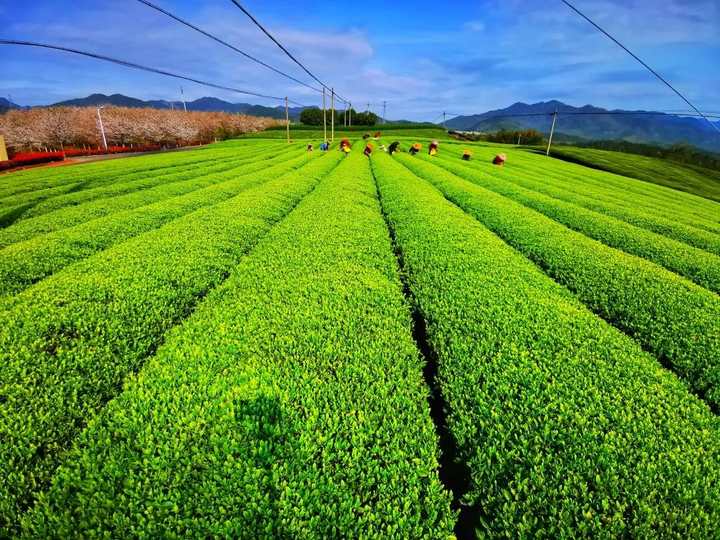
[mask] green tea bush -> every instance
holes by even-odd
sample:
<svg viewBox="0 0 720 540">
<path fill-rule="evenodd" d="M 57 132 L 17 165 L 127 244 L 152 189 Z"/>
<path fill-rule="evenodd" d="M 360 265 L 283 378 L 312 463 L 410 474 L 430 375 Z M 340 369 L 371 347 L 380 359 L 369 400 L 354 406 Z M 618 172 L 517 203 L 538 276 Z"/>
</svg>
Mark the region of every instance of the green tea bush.
<svg viewBox="0 0 720 540">
<path fill-rule="evenodd" d="M 720 292 L 720 257 L 677 241 L 632 225 L 612 217 L 563 201 L 523 187 L 490 174 L 463 165 L 456 160 L 444 158 L 432 160 L 438 165 L 458 176 L 509 198 L 538 211 L 570 228 L 602 242 L 607 245 L 647 259 L 688 278 L 697 283 L 715 292 Z M 409 168 L 413 168 L 413 162 L 406 162 Z"/>
<path fill-rule="evenodd" d="M 22 214 L 23 221 L 36 217 L 46 215 L 50 212 L 70 206 L 81 205 L 85 203 L 139 192 L 154 187 L 187 180 L 196 177 L 200 168 L 207 174 L 214 172 L 223 172 L 235 166 L 255 161 L 258 157 L 254 155 L 248 157 L 214 160 L 206 164 L 197 164 L 181 168 L 177 171 L 171 169 L 161 174 L 154 174 L 140 173 L 140 178 L 134 178 L 135 175 L 118 177 L 113 184 L 81 190 L 63 194 L 35 203 Z M 269 157 L 272 153 L 264 154 Z"/>
<path fill-rule="evenodd" d="M 307 157 L 292 158 L 284 155 L 274 159 L 266 160 L 206 177 L 201 176 L 190 182 L 193 191 L 181 196 L 170 185 L 164 193 L 165 197 L 154 204 L 151 197 L 146 206 L 124 211 L 112 212 L 108 215 L 87 221 L 78 225 L 35 237 L 27 241 L 15 243 L 0 250 L 0 297 L 13 295 L 67 266 L 120 242 L 154 229 L 203 207 L 213 205 L 235 196 L 242 191 L 275 178 L 307 163 Z M 73 208 L 72 216 L 76 215 L 92 203 Z M 60 211 L 50 214 L 62 219 L 67 217 L 66 212 Z M 103 210 L 112 210 L 112 205 L 107 205 Z"/>
<path fill-rule="evenodd" d="M 429 345 L 437 356 L 439 385 L 448 413 L 448 427 L 458 447 L 458 459 L 470 468 L 469 490 L 461 495 L 468 521 L 473 523 L 479 537 L 534 538 L 711 538 L 720 530 L 720 434 L 718 418 L 674 376 L 630 339 L 587 310 L 573 295 L 547 277 L 532 263 L 393 159 L 383 155 L 372 157 L 382 203 L 394 231 L 412 294 L 427 325 Z"/>
<path fill-rule="evenodd" d="M 228 147 L 224 142 L 213 145 L 180 152 L 172 152 L 74 165 L 74 167 L 40 168 L 17 171 L 0 177 L 0 198 L 5 198 L 13 195 L 46 189 L 68 184 L 82 183 L 95 187 L 112 182 L 117 175 L 127 176 L 135 173 L 162 173 L 164 169 L 173 168 L 224 157 L 232 157 L 245 152 L 255 152 L 262 148 L 269 148 L 269 143 L 263 146 L 249 144 L 242 147 Z"/>
<path fill-rule="evenodd" d="M 222 160 L 218 166 L 199 165 L 174 177 L 159 181 L 156 186 L 133 190 L 124 195 L 120 194 L 82 202 L 76 205 L 63 205 L 58 209 L 33 217 L 24 219 L 0 231 L 0 247 L 5 247 L 17 242 L 27 241 L 41 235 L 57 231 L 122 211 L 141 207 L 171 197 L 175 194 L 179 195 L 216 182 L 236 177 L 241 171 L 250 172 L 259 171 L 267 167 L 266 159 L 271 159 L 274 155 L 264 155 L 255 160 Z M 298 156 L 297 150 L 293 153 L 282 153 L 282 157 L 289 159 L 291 155 Z"/>
<path fill-rule="evenodd" d="M 35 537 L 100 536 L 283 538 L 449 538 L 454 524 L 449 495 L 438 482 L 436 434 L 430 416 L 420 360 L 412 339 L 410 314 L 403 293 L 390 240 L 381 212 L 367 161 L 358 151 L 347 158 L 233 270 L 230 278 L 204 300 L 192 317 L 174 331 L 155 356 L 81 436 L 76 447 L 55 476 L 52 487 L 25 521 L 26 533 Z"/>
<path fill-rule="evenodd" d="M 224 281 L 241 257 L 306 195 L 337 162 L 340 156 L 317 156 L 301 172 L 290 173 L 246 191 L 220 204 L 194 212 L 165 226 L 122 243 L 63 270 L 9 300 L 0 314 L 0 393 L 4 415 L 0 419 L 0 528 L 12 530 L 20 513 L 31 504 L 35 493 L 46 487 L 63 454 L 86 423 L 119 391 L 126 375 L 139 368 L 146 357 L 153 354 L 167 331 L 184 319 L 207 292 Z"/>
<path fill-rule="evenodd" d="M 401 156 L 403 163 L 438 187 L 450 200 L 474 216 L 487 227 L 538 265 L 551 277 L 574 292 L 589 308 L 639 341 L 643 346 L 685 379 L 690 386 L 716 409 L 720 404 L 720 297 L 713 293 L 650 262 L 614 249 L 574 231 L 534 210 L 458 177 L 443 169 L 428 162 Z"/>
</svg>

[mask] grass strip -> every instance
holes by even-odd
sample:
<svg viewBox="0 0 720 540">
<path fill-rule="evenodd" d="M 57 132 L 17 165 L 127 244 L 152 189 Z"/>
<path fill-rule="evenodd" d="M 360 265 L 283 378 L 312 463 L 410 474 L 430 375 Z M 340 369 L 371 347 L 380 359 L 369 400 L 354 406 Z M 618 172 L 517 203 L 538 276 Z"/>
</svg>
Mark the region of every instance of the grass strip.
<svg viewBox="0 0 720 540">
<path fill-rule="evenodd" d="M 438 380 L 448 411 L 448 426 L 458 446 L 458 457 L 470 470 L 460 525 L 475 531 L 478 537 L 576 538 L 660 537 L 705 538 L 714 536 L 720 525 L 720 434 L 718 418 L 675 377 L 630 339 L 587 310 L 577 299 L 465 212 L 448 202 L 440 192 L 386 155 L 372 156 L 382 203 L 397 240 L 411 292 L 427 324 L 429 342 L 439 360 Z"/>
<path fill-rule="evenodd" d="M 249 144 L 234 148 L 223 148 L 219 144 L 187 151 L 156 154 L 88 163 L 77 164 L 69 167 L 37 168 L 0 175 L 0 198 L 56 187 L 66 184 L 84 183 L 95 187 L 112 181 L 119 176 L 127 176 L 138 173 L 145 174 L 157 172 L 161 173 L 166 169 L 203 162 L 213 159 L 237 156 L 241 154 L 254 152 L 263 146 Z M 268 148 L 270 144 L 263 147 Z"/>
<path fill-rule="evenodd" d="M 120 392 L 124 377 L 140 367 L 162 341 L 165 332 L 183 320 L 209 291 L 222 282 L 244 254 L 304 197 L 337 162 L 338 157 L 319 156 L 303 168 L 266 183 L 219 204 L 188 215 L 165 226 L 132 239 L 65 269 L 13 298 L 0 316 L 0 398 L 4 413 L 0 420 L 0 473 L 5 480 L 0 487 L 0 528 L 12 532 L 19 516 L 48 483 L 63 454 L 83 427 L 109 400 Z"/>
<path fill-rule="evenodd" d="M 7 228 L 0 231 L 0 248 L 31 239 L 41 235 L 57 231 L 118 212 L 136 208 L 179 195 L 245 174 L 256 172 L 268 167 L 273 158 L 288 159 L 292 156 L 300 160 L 300 153 L 296 151 L 281 154 L 280 156 L 262 156 L 256 160 L 236 162 L 232 160 L 210 168 L 198 167 L 192 172 L 182 173 L 177 177 L 152 187 L 132 191 L 128 193 L 82 202 L 76 205 L 64 206 L 35 217 L 24 219 Z"/>
<path fill-rule="evenodd" d="M 273 179 L 305 164 L 306 157 L 294 159 L 280 159 L 274 164 L 270 162 L 262 162 L 263 170 L 256 172 L 226 173 L 214 178 L 212 185 L 181 196 L 170 197 L 165 200 L 130 210 L 115 213 L 83 223 L 74 227 L 35 237 L 28 241 L 15 243 L 0 251 L 0 299 L 13 295 L 69 265 L 77 262 L 122 241 L 162 226 L 171 221 L 204 207 L 216 204 L 232 197 L 244 190 Z M 223 182 L 221 178 L 232 178 Z"/>
<path fill-rule="evenodd" d="M 79 444 L 56 475 L 52 487 L 24 523 L 32 536 L 61 537 L 74 534 L 163 537 L 305 538 L 448 538 L 455 522 L 437 475 L 436 438 L 429 411 L 421 363 L 412 339 L 410 317 L 367 161 L 359 152 L 345 159 L 284 221 L 274 228 L 170 338 L 157 354 L 82 435 Z"/>
<path fill-rule="evenodd" d="M 720 292 L 720 257 L 702 250 L 627 223 L 612 217 L 521 187 L 516 184 L 462 165 L 455 161 L 432 159 L 433 163 L 462 178 L 527 206 L 563 224 L 572 229 L 602 242 L 607 245 L 654 262 L 693 281 L 698 284 L 715 292 Z M 413 169 L 413 162 L 403 161 L 409 168 Z"/>
<path fill-rule="evenodd" d="M 412 168 L 413 172 L 430 181 L 450 200 L 473 216 L 508 243 L 534 262 L 551 277 L 574 292 L 590 309 L 634 338 L 664 364 L 678 374 L 717 411 L 720 406 L 720 297 L 713 293 L 653 263 L 604 245 L 514 201 L 458 177 L 428 162 L 401 157 L 403 164 Z"/>
<path fill-rule="evenodd" d="M 273 156 L 276 152 L 264 152 L 256 155 L 239 158 L 236 157 L 210 160 L 206 163 L 179 168 L 179 170 L 170 169 L 161 174 L 149 174 L 145 173 L 132 177 L 120 177 L 114 182 L 108 185 L 74 191 L 40 201 L 36 203 L 21 216 L 22 220 L 40 216 L 64 207 L 83 204 L 89 201 L 115 197 L 143 190 L 157 186 L 194 178 L 200 173 L 208 174 L 216 172 L 222 172 L 232 167 L 251 163 L 260 159 Z M 26 204 L 23 200 L 20 204 Z"/>
</svg>

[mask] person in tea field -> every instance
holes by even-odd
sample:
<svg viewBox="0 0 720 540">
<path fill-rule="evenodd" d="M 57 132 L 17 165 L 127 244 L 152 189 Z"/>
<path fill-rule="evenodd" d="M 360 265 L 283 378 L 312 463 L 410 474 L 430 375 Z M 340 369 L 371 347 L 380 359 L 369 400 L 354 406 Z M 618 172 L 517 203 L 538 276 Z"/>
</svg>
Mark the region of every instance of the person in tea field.
<svg viewBox="0 0 720 540">
<path fill-rule="evenodd" d="M 307 145 L 307 152 L 313 152 L 313 144 L 311 143 Z"/>
<path fill-rule="evenodd" d="M 397 152 L 399 152 L 399 147 L 400 143 L 397 141 L 393 141 L 390 145 L 388 149 L 388 154 L 392 155 Z"/>
<path fill-rule="evenodd" d="M 329 150 L 329 143 L 326 141 L 320 144 L 320 150 L 324 152 Z"/>
<path fill-rule="evenodd" d="M 434 156 L 438 154 L 438 151 L 439 143 L 437 140 L 433 140 L 429 146 L 429 155 Z"/>
<path fill-rule="evenodd" d="M 346 153 L 346 154 L 350 151 L 351 147 L 351 143 L 350 143 L 349 139 L 345 138 L 341 140 L 340 145 L 340 150 Z"/>
<path fill-rule="evenodd" d="M 470 161 L 472 155 L 472 151 L 465 149 L 462 156 L 462 160 L 466 161 Z"/>
<path fill-rule="evenodd" d="M 420 143 L 414 143 L 411 147 L 409 151 L 410 154 L 414 156 L 415 155 L 421 150 L 422 146 Z"/>
<path fill-rule="evenodd" d="M 505 163 L 507 159 L 506 155 L 503 153 L 499 153 L 501 154 L 496 155 L 492 163 L 499 166 L 504 166 Z"/>
<path fill-rule="evenodd" d="M 373 145 L 370 143 L 368 143 L 365 147 L 364 151 L 364 155 L 369 158 L 372 153 L 373 149 Z"/>
</svg>

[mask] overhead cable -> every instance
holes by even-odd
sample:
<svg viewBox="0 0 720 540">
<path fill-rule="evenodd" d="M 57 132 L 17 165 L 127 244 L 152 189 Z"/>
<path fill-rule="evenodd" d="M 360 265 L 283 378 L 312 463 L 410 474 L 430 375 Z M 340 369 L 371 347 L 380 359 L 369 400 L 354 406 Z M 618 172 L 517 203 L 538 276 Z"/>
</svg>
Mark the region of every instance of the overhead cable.
<svg viewBox="0 0 720 540">
<path fill-rule="evenodd" d="M 236 0 L 232 0 L 230 1 L 237 6 L 268 38 L 272 41 L 295 63 L 299 66 L 311 77 L 318 83 L 327 90 L 334 92 L 334 90 L 323 82 L 315 75 L 301 62 L 277 39 L 244 7 Z M 335 92 L 335 97 L 346 104 L 350 102 Z"/>
<path fill-rule="evenodd" d="M 184 75 L 180 75 L 156 68 L 145 66 L 139 64 L 94 53 L 57 45 L 20 40 L 10 40 L 0 39 L 0 45 L 10 45 L 27 46 L 61 51 L 92 58 L 135 69 L 167 76 L 195 83 L 200 85 L 222 90 L 273 100 L 283 101 L 287 98 L 263 94 L 247 90 L 238 89 L 205 81 Z M 303 104 L 288 99 L 288 102 L 298 106 L 305 107 Z"/>
<path fill-rule="evenodd" d="M 240 54 L 250 60 L 276 73 L 316 92 L 322 93 L 322 89 L 310 85 L 276 68 L 257 58 L 234 46 L 220 38 L 206 31 L 187 21 L 165 9 L 147 0 L 136 0 L 139 2 L 161 13 L 194 30 L 230 49 Z"/>
<path fill-rule="evenodd" d="M 572 10 L 620 47 L 631 56 L 682 99 L 686 103 L 699 115 L 707 121 L 714 129 L 720 133 L 720 128 L 715 124 L 679 91 L 664 78 L 628 48 L 577 8 L 567 0 L 560 0 Z"/>
</svg>

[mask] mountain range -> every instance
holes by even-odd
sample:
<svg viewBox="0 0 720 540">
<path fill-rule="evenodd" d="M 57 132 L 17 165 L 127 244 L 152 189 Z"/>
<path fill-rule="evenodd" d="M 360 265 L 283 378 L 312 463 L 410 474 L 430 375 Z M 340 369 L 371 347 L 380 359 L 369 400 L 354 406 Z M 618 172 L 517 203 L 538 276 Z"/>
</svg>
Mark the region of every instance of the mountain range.
<svg viewBox="0 0 720 540">
<path fill-rule="evenodd" d="M 558 115 L 554 136 L 567 140 L 624 140 L 638 143 L 668 145 L 678 143 L 687 143 L 702 149 L 718 152 L 720 148 L 720 134 L 702 118 L 664 114 L 647 114 L 653 111 L 641 111 L 609 110 L 589 105 L 574 107 L 555 100 L 530 104 L 518 102 L 506 108 L 494 110 L 479 114 L 455 117 L 445 122 L 448 128 L 463 131 L 492 131 L 500 129 L 535 129 L 547 135 L 550 131 L 553 112 L 557 111 Z M 720 129 L 720 122 L 713 123 Z"/>
<path fill-rule="evenodd" d="M 106 105 L 135 108 L 173 109 L 183 109 L 183 101 L 176 101 L 154 100 L 146 101 L 120 94 L 108 95 L 97 93 L 83 98 L 68 100 L 55 103 L 50 106 L 91 107 Z M 285 106 L 269 107 L 245 103 L 233 103 L 210 97 L 204 97 L 199 99 L 186 102 L 187 110 L 192 111 L 238 113 L 254 116 L 260 116 L 280 119 L 285 118 Z M 12 102 L 5 98 L 0 98 L 0 113 L 10 109 L 20 109 L 25 108 Z M 290 119 L 297 120 L 303 109 L 302 107 L 289 107 Z"/>
<path fill-rule="evenodd" d="M 2 113 L 10 109 L 17 109 L 21 108 L 20 106 L 3 97 L 0 97 L 0 113 Z"/>
<path fill-rule="evenodd" d="M 720 134 L 704 120 L 699 118 L 666 114 L 650 114 L 646 111 L 609 110 L 589 105 L 574 107 L 555 100 L 530 104 L 518 102 L 508 107 L 472 115 L 454 117 L 445 123 L 448 128 L 461 131 L 492 131 L 500 129 L 535 129 L 545 134 L 549 134 L 553 112 L 559 112 L 554 136 L 559 140 L 571 141 L 588 140 L 624 140 L 638 143 L 668 145 L 678 143 L 687 143 L 705 150 L 720 152 Z M 286 116 L 284 106 L 270 107 L 245 103 L 232 103 L 210 96 L 186 102 L 187 110 L 236 113 L 282 119 Z M 182 102 L 159 100 L 146 101 L 120 94 L 106 95 L 97 93 L 83 98 L 59 102 L 50 106 L 66 106 L 89 107 L 109 105 L 138 108 L 145 107 L 160 109 L 183 108 Z M 4 98 L 0 98 L 0 113 L 10 109 L 24 108 Z M 298 120 L 303 107 L 290 107 L 289 113 L 292 120 Z M 720 122 L 713 122 L 720 129 Z"/>
<path fill-rule="evenodd" d="M 189 111 L 238 113 L 254 116 L 260 116 L 280 119 L 285 117 L 285 106 L 269 107 L 244 103 L 233 103 L 211 97 L 202 97 L 202 98 L 184 103 Z M 71 106 L 82 107 L 104 105 L 110 105 L 134 108 L 177 109 L 183 109 L 183 101 L 176 101 L 154 100 L 146 101 L 120 94 L 107 95 L 101 94 L 93 94 L 84 98 L 69 100 L 56 103 L 51 106 Z M 297 119 L 302 111 L 302 107 L 290 107 L 289 112 L 291 119 Z"/>
</svg>

